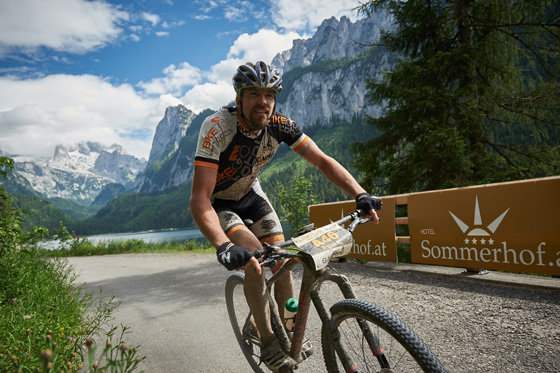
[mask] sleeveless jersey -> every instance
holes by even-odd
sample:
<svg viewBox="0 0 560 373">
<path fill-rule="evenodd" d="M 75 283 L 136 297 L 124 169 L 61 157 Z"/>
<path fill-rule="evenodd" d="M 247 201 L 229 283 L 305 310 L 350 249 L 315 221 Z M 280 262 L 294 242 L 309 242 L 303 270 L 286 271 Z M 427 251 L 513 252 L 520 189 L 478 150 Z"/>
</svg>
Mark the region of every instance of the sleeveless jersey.
<svg viewBox="0 0 560 373">
<path fill-rule="evenodd" d="M 238 200 L 242 197 L 258 182 L 257 176 L 272 159 L 280 143 L 284 142 L 295 151 L 301 149 L 309 139 L 294 122 L 282 114 L 275 112 L 264 129 L 256 133 L 250 132 L 240 117 L 236 108 L 225 108 L 206 118 L 201 127 L 194 163 L 195 166 L 209 167 L 217 170 L 216 186 L 213 192 L 213 198 L 232 200 Z"/>
</svg>

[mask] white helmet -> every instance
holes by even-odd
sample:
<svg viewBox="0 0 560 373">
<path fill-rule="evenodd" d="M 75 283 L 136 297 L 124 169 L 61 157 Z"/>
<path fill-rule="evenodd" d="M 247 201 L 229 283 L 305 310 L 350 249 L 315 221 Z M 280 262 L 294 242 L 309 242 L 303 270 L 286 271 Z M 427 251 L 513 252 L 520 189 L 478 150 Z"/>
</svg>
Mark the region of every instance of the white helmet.
<svg viewBox="0 0 560 373">
<path fill-rule="evenodd" d="M 282 90 L 282 78 L 278 70 L 272 68 L 263 61 L 257 61 L 256 64 L 247 61 L 244 65 L 239 66 L 236 73 L 232 79 L 233 86 L 238 96 L 242 89 L 250 87 L 272 88 L 278 95 Z"/>
</svg>

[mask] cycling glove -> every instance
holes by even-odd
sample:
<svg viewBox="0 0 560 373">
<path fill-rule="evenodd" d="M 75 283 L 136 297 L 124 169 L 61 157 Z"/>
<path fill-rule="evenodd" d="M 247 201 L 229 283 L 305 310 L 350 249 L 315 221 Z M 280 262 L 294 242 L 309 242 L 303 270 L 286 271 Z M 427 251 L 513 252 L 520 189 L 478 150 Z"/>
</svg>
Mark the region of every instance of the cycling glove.
<svg viewBox="0 0 560 373">
<path fill-rule="evenodd" d="M 252 256 L 250 252 L 245 248 L 241 246 L 236 245 L 230 242 L 226 242 L 218 247 L 217 252 L 217 257 L 219 262 L 223 265 L 229 270 L 233 270 L 245 265 L 250 260 Z"/>
<path fill-rule="evenodd" d="M 356 198 L 356 207 L 366 213 L 373 209 L 378 212 L 382 207 L 383 204 L 380 198 L 371 195 L 367 193 L 360 193 Z"/>
</svg>

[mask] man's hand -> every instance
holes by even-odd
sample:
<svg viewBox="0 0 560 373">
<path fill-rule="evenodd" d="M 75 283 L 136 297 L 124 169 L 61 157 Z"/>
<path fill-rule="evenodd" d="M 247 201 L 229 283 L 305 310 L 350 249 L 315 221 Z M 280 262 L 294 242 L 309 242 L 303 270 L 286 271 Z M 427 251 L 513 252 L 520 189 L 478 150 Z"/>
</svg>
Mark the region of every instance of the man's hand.
<svg viewBox="0 0 560 373">
<path fill-rule="evenodd" d="M 360 193 L 356 198 L 356 205 L 357 209 L 362 210 L 364 216 L 371 216 L 375 223 L 379 223 L 379 219 L 376 212 L 381 209 L 383 204 L 381 200 L 377 197 L 371 195 L 367 193 Z"/>
<path fill-rule="evenodd" d="M 249 251 L 245 248 L 241 246 L 236 245 L 230 242 L 226 242 L 220 246 L 217 250 L 217 257 L 219 262 L 227 268 L 225 269 L 232 270 L 245 269 L 247 266 L 247 262 L 254 266 L 257 272 L 260 273 L 261 268 L 258 262 Z"/>
</svg>

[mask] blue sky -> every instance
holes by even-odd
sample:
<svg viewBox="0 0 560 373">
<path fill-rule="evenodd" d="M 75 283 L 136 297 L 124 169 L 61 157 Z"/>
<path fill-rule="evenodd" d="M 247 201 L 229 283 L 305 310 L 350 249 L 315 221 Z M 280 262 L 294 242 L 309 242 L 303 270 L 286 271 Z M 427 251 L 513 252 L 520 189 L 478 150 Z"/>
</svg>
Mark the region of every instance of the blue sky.
<svg viewBox="0 0 560 373">
<path fill-rule="evenodd" d="M 355 8 L 360 3 L 355 0 L 234 0 L 190 1 L 168 0 L 107 1 L 95 0 L 0 0 L 0 150 L 5 155 L 36 156 L 52 156 L 57 144 L 71 145 L 83 141 L 96 141 L 108 146 L 114 143 L 122 144 L 130 154 L 147 159 L 155 129 L 168 106 L 183 104 L 196 113 L 206 108 L 216 109 L 234 99 L 231 77 L 238 65 L 247 61 L 265 60 L 268 64 L 276 54 L 291 48 L 293 40 L 310 37 L 325 18 L 348 16 L 352 21 L 358 18 Z"/>
</svg>

